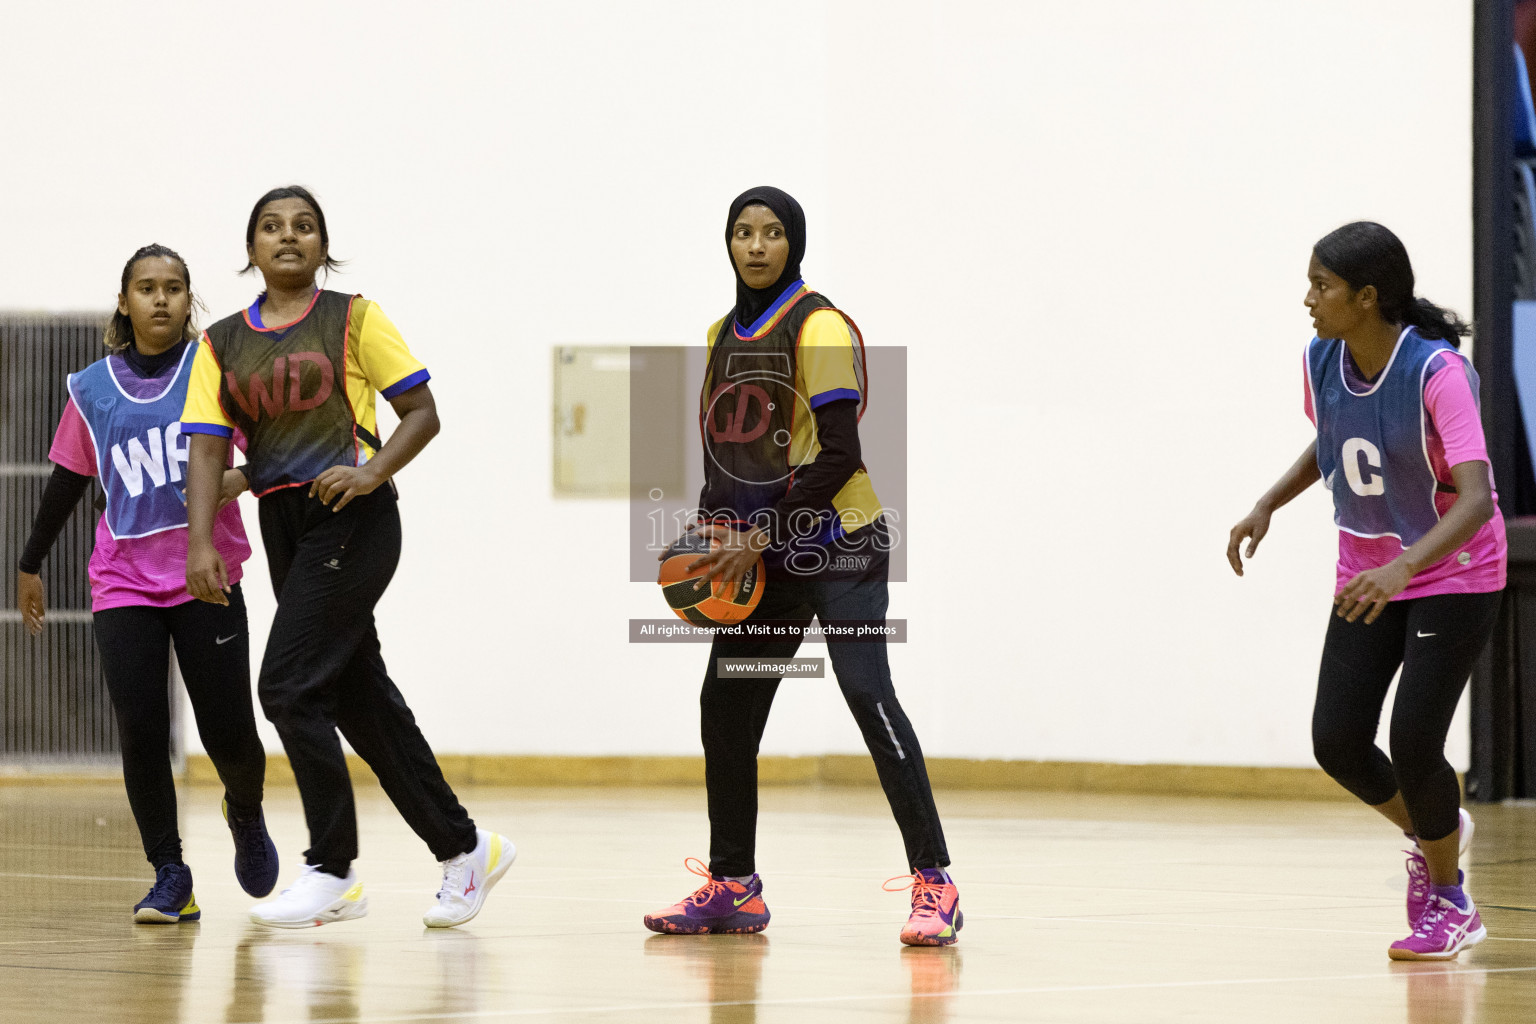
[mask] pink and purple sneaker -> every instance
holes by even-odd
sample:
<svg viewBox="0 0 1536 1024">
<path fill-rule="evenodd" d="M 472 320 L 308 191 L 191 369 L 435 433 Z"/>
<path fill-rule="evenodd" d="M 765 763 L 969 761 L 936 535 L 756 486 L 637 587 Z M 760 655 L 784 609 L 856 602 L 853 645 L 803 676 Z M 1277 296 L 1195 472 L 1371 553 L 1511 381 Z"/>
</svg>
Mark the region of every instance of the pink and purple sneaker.
<svg viewBox="0 0 1536 1024">
<path fill-rule="evenodd" d="M 706 883 L 688 897 L 676 904 L 644 917 L 644 926 L 657 933 L 680 934 L 743 934 L 760 932 L 767 927 L 771 915 L 762 897 L 763 885 L 761 877 L 754 873 L 748 882 L 744 883 L 711 874 L 702 861 L 691 857 L 684 862 L 688 870 L 706 879 Z"/>
<path fill-rule="evenodd" d="M 1388 953 L 1392 960 L 1448 960 L 1454 958 L 1464 948 L 1477 944 L 1486 938 L 1487 933 L 1475 906 L 1468 897 L 1465 911 L 1442 896 L 1432 896 L 1410 935 L 1390 945 Z"/>
<path fill-rule="evenodd" d="M 1412 929 L 1430 903 L 1432 885 L 1424 856 L 1416 845 L 1407 851 L 1408 858 L 1406 863 L 1408 878 L 1406 900 L 1407 922 Z M 1460 858 L 1465 858 L 1470 847 L 1475 827 L 1472 818 L 1465 809 L 1460 809 L 1459 839 L 1458 846 Z M 1459 875 L 1458 885 L 1466 880 L 1464 872 Z"/>
<path fill-rule="evenodd" d="M 957 942 L 959 930 L 963 927 L 963 916 L 958 905 L 958 889 L 941 868 L 918 869 L 912 876 L 900 876 L 887 880 L 883 887 L 888 891 L 911 890 L 911 914 L 900 936 L 900 942 L 910 946 L 944 946 Z M 891 883 L 906 880 L 907 884 L 892 888 Z"/>
</svg>

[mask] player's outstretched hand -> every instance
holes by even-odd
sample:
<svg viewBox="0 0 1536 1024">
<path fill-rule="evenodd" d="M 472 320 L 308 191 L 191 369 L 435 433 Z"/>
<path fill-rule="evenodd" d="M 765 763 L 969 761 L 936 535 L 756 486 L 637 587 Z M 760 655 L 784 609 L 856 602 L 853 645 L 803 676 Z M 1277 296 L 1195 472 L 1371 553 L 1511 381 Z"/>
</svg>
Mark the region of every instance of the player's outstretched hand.
<svg viewBox="0 0 1536 1024">
<path fill-rule="evenodd" d="M 1271 514 L 1267 511 L 1257 507 L 1233 527 L 1230 532 L 1227 550 L 1227 558 L 1234 572 L 1240 577 L 1244 575 L 1242 559 L 1244 555 L 1250 559 L 1254 557 L 1257 547 L 1268 532 Z M 1245 538 L 1248 542 L 1245 553 L 1240 550 Z"/>
</svg>

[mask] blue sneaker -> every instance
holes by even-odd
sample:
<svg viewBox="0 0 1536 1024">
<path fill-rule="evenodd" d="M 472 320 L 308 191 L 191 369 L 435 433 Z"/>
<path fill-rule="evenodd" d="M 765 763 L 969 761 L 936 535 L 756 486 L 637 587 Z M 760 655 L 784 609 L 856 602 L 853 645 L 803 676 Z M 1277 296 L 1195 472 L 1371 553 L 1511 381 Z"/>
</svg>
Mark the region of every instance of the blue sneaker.
<svg viewBox="0 0 1536 1024">
<path fill-rule="evenodd" d="M 222 802 L 222 811 L 233 838 L 235 846 L 234 870 L 238 881 L 244 891 L 254 897 L 263 897 L 273 892 L 279 876 L 279 860 L 277 851 L 266 829 L 262 812 L 258 809 L 254 818 L 243 820 L 231 814 L 227 799 Z"/>
<path fill-rule="evenodd" d="M 134 919 L 136 923 L 159 924 L 198 921 L 201 913 L 195 901 L 191 870 L 184 864 L 169 864 L 158 869 L 156 881 L 149 892 L 134 908 Z"/>
</svg>

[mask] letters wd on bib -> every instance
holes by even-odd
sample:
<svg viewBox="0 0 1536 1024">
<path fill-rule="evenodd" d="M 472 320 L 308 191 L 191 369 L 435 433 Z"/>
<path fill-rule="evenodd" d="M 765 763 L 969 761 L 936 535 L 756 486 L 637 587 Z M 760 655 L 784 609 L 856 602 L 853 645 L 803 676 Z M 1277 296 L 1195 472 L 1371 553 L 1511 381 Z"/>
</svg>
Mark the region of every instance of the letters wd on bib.
<svg viewBox="0 0 1536 1024">
<path fill-rule="evenodd" d="M 389 400 L 430 378 L 426 368 L 412 356 L 395 327 L 375 304 L 357 295 L 319 290 L 301 319 L 283 327 L 265 327 L 260 318 L 260 298 L 248 309 L 213 324 L 206 333 L 208 346 L 194 367 L 187 421 L 189 431 L 228 436 L 236 427 L 248 436 L 252 492 L 259 496 L 282 488 L 307 484 L 326 469 L 337 465 L 362 466 L 383 444 L 376 434 L 375 391 Z"/>
</svg>

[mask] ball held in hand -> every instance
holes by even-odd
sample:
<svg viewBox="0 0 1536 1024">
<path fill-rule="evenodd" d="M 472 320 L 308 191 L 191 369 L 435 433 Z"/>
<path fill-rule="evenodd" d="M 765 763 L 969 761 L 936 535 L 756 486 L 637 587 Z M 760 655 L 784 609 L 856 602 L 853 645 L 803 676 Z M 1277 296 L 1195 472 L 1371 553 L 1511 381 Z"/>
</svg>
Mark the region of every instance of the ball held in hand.
<svg viewBox="0 0 1536 1024">
<path fill-rule="evenodd" d="M 739 588 L 732 594 L 732 584 L 718 579 L 703 587 L 695 587 L 696 582 L 707 575 L 711 567 L 707 563 L 688 573 L 687 567 L 702 556 L 721 547 L 720 539 L 690 532 L 669 547 L 661 563 L 658 582 L 669 605 L 679 617 L 701 626 L 729 625 L 743 620 L 752 614 L 761 599 L 764 582 L 764 564 L 760 555 L 741 579 Z"/>
</svg>

